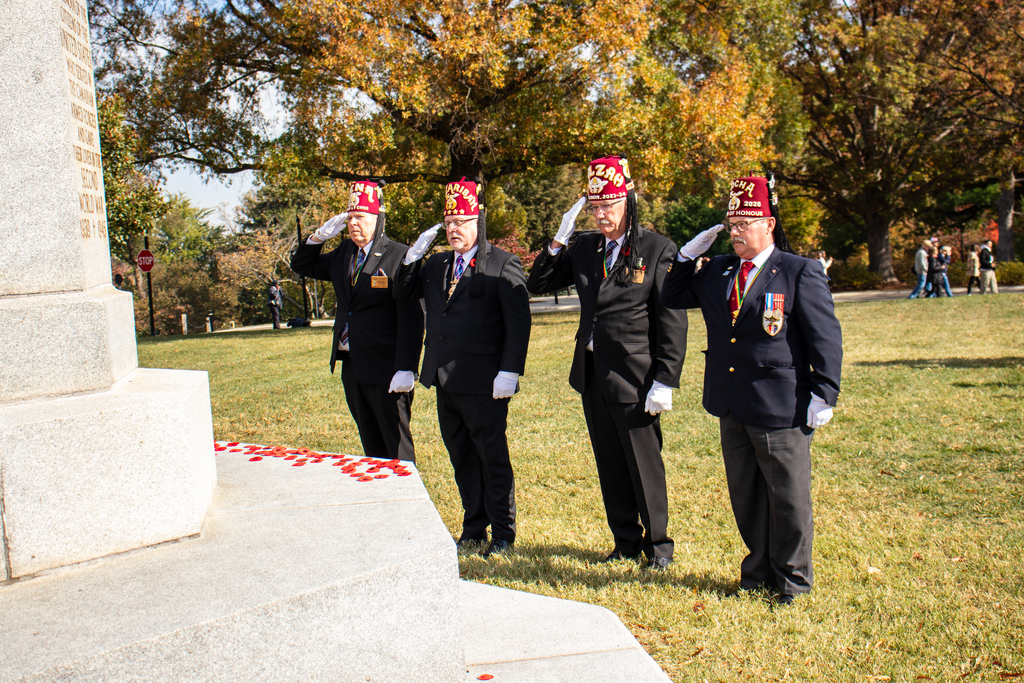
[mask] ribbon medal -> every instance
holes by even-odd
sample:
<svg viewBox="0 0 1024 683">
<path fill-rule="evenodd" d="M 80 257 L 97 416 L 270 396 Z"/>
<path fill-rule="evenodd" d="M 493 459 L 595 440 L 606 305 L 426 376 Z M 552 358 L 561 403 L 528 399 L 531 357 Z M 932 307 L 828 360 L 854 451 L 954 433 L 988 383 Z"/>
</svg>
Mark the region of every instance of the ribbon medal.
<svg viewBox="0 0 1024 683">
<path fill-rule="evenodd" d="M 780 293 L 765 293 L 765 304 L 762 323 L 764 329 L 769 335 L 774 337 L 780 331 L 783 324 L 783 316 L 785 301 L 785 295 Z"/>
</svg>

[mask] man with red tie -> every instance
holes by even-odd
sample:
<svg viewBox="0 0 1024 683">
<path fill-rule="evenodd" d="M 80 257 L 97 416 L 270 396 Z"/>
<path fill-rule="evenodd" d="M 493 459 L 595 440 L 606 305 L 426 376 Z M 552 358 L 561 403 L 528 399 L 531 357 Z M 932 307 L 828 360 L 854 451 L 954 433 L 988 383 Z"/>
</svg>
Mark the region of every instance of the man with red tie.
<svg viewBox="0 0 1024 683">
<path fill-rule="evenodd" d="M 406 254 L 394 295 L 399 301 L 423 299 L 426 312 L 426 331 L 420 382 L 427 387 L 436 386 L 439 427 L 452 464 L 464 510 L 463 528 L 457 544 L 461 549 L 485 543 L 484 558 L 511 550 L 516 536 L 515 487 L 506 434 L 508 408 L 525 368 L 531 324 L 529 297 L 520 258 L 488 243 L 475 182 L 463 179 L 447 184 L 443 222 L 423 232 Z M 451 250 L 432 255 L 425 263 L 421 260 L 443 225 Z"/>
<path fill-rule="evenodd" d="M 636 194 L 627 159 L 618 156 L 592 160 L 588 170 L 587 195 L 566 213 L 557 234 L 535 263 L 527 286 L 532 293 L 541 294 L 576 285 L 581 311 L 569 379 L 571 386 L 580 393 L 614 548 L 598 562 L 645 559 L 647 568 L 663 572 L 673 560 L 674 543 L 668 532 L 668 505 L 659 413 L 672 408 L 672 387 L 678 387 L 686 343 L 687 318 L 685 312 L 665 308 L 660 301 L 660 291 L 677 249 L 674 243 L 655 232 L 642 229 L 637 219 Z M 587 203 L 599 229 L 571 240 L 577 215 Z"/>
<path fill-rule="evenodd" d="M 417 302 L 395 302 L 393 295 L 394 280 L 407 250 L 406 245 L 391 241 L 384 233 L 385 219 L 381 187 L 371 180 L 352 183 L 348 211 L 330 219 L 298 247 L 290 267 L 298 274 L 334 283 L 337 306 L 330 360 L 332 374 L 338 359 L 342 361 L 342 378 L 347 403 L 357 426 L 365 456 L 416 461 L 410 427 L 411 403 L 423 332 L 423 313 Z M 337 248 L 326 254 L 322 253 L 324 243 L 341 232 L 346 226 L 350 234 Z"/>
<path fill-rule="evenodd" d="M 732 182 L 726 223 L 706 230 L 681 248 L 662 292 L 662 303 L 671 308 L 700 308 L 706 323 L 708 340 L 705 362 L 703 407 L 719 419 L 724 463 L 733 511 L 740 533 L 749 552 L 741 564 L 740 591 L 766 590 L 778 604 L 790 604 L 796 595 L 810 591 L 813 583 L 812 557 L 811 444 L 814 430 L 829 422 L 839 393 L 842 356 L 841 331 L 824 274 L 818 262 L 792 254 L 778 218 L 774 179 L 769 177 L 744 177 Z M 727 227 L 736 256 L 717 256 L 695 273 L 694 262 Z"/>
</svg>

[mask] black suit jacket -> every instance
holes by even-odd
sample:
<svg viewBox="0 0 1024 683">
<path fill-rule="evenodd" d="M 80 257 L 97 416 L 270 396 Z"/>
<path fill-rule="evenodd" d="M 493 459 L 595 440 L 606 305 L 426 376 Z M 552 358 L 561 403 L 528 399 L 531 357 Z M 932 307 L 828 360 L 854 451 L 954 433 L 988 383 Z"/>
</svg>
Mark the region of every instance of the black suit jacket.
<svg viewBox="0 0 1024 683">
<path fill-rule="evenodd" d="M 721 418 L 728 413 L 741 424 L 771 428 L 789 428 L 804 425 L 812 391 L 834 407 L 839 393 L 842 356 L 841 330 L 823 271 L 818 262 L 775 249 L 753 281 L 741 306 L 736 325 L 732 325 L 728 297 L 741 260 L 736 255 L 714 257 L 696 274 L 694 262 L 677 263 L 667 280 L 661 296 L 665 305 L 675 308 L 701 308 L 706 323 L 708 339 L 703 400 L 705 410 Z M 768 293 L 785 296 L 782 328 L 772 337 L 763 324 Z"/>
<path fill-rule="evenodd" d="M 603 277 L 605 240 L 601 232 L 582 233 L 574 243 L 551 255 L 545 247 L 534 264 L 527 287 L 534 294 L 547 293 L 575 284 L 579 297 L 581 312 L 569 382 L 580 393 L 584 392 L 586 343 L 594 332 L 594 369 L 602 394 L 609 402 L 634 403 L 644 401 L 654 380 L 671 387 L 678 387 L 686 346 L 687 318 L 685 312 L 665 308 L 660 301 L 660 292 L 676 251 L 675 245 L 668 239 L 651 231 L 643 231 L 640 241 L 639 252 L 646 270 L 642 282 L 622 287 Z"/>
<path fill-rule="evenodd" d="M 354 378 L 363 383 L 389 385 L 396 370 L 415 371 L 419 361 L 424 326 L 423 311 L 417 301 L 397 303 L 393 295 L 394 282 L 408 247 L 382 235 L 373 242 L 361 272 L 353 287 L 351 280 L 351 269 L 359 248 L 349 239 L 345 239 L 337 248 L 326 255 L 322 254 L 323 245 L 300 244 L 292 259 L 291 268 L 298 274 L 333 283 L 337 301 L 330 365 L 333 373 L 337 359 L 351 360 Z M 338 351 L 338 341 L 346 322 L 349 326 L 349 352 Z M 387 275 L 387 288 L 372 288 L 371 276 L 380 270 Z"/>
<path fill-rule="evenodd" d="M 437 382 L 446 392 L 457 394 L 492 395 L 493 381 L 500 370 L 524 375 L 531 325 L 531 316 L 524 274 L 519 257 L 488 244 L 487 273 L 481 272 L 472 265 L 465 270 L 451 298 L 446 297 L 455 252 L 446 252 L 403 266 L 394 294 L 401 300 L 423 298 L 426 311 L 426 333 L 420 382 L 428 388 Z M 485 279 L 480 297 L 469 291 L 474 280 Z"/>
</svg>

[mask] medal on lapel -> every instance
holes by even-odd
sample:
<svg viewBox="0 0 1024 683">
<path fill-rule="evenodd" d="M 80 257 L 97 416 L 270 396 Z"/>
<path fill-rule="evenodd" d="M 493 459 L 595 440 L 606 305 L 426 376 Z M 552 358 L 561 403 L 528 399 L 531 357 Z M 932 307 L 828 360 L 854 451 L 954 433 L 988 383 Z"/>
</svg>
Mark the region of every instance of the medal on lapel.
<svg viewBox="0 0 1024 683">
<path fill-rule="evenodd" d="M 643 284 L 645 276 L 646 267 L 643 263 L 642 257 L 638 259 L 637 267 L 634 269 L 633 278 L 633 284 Z"/>
<path fill-rule="evenodd" d="M 783 322 L 783 316 L 785 300 L 785 295 L 780 293 L 765 293 L 765 305 L 762 322 L 764 330 L 771 336 L 776 336 L 781 329 Z"/>
</svg>

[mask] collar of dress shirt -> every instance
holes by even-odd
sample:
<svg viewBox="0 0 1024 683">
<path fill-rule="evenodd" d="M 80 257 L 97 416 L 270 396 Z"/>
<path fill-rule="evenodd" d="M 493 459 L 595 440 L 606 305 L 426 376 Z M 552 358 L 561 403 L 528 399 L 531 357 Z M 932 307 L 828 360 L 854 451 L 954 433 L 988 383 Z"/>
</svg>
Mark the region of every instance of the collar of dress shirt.
<svg viewBox="0 0 1024 683">
<path fill-rule="evenodd" d="M 367 258 L 369 257 L 373 243 L 373 239 L 364 246 L 362 248 Z M 360 248 L 361 247 L 357 247 L 357 253 Z"/>
<path fill-rule="evenodd" d="M 616 240 L 616 245 L 613 250 L 613 254 L 612 265 L 614 266 L 622 247 L 622 244 L 625 238 L 625 234 Z M 606 254 L 608 244 L 611 240 L 605 237 L 605 245 L 604 249 Z"/>
<path fill-rule="evenodd" d="M 465 268 L 469 268 L 469 263 L 474 257 L 477 252 L 479 245 L 477 244 L 472 247 L 462 255 L 463 260 Z M 452 263 L 454 268 L 455 260 L 459 255 L 457 252 L 453 252 L 453 259 Z"/>
<path fill-rule="evenodd" d="M 746 289 L 749 289 L 754 280 L 754 278 L 764 264 L 775 249 L 774 243 L 771 243 L 763 250 L 752 259 L 748 261 L 754 264 L 754 268 L 750 272 L 747 277 L 746 284 Z M 746 260 L 741 260 L 741 268 L 743 263 L 749 262 Z"/>
</svg>

